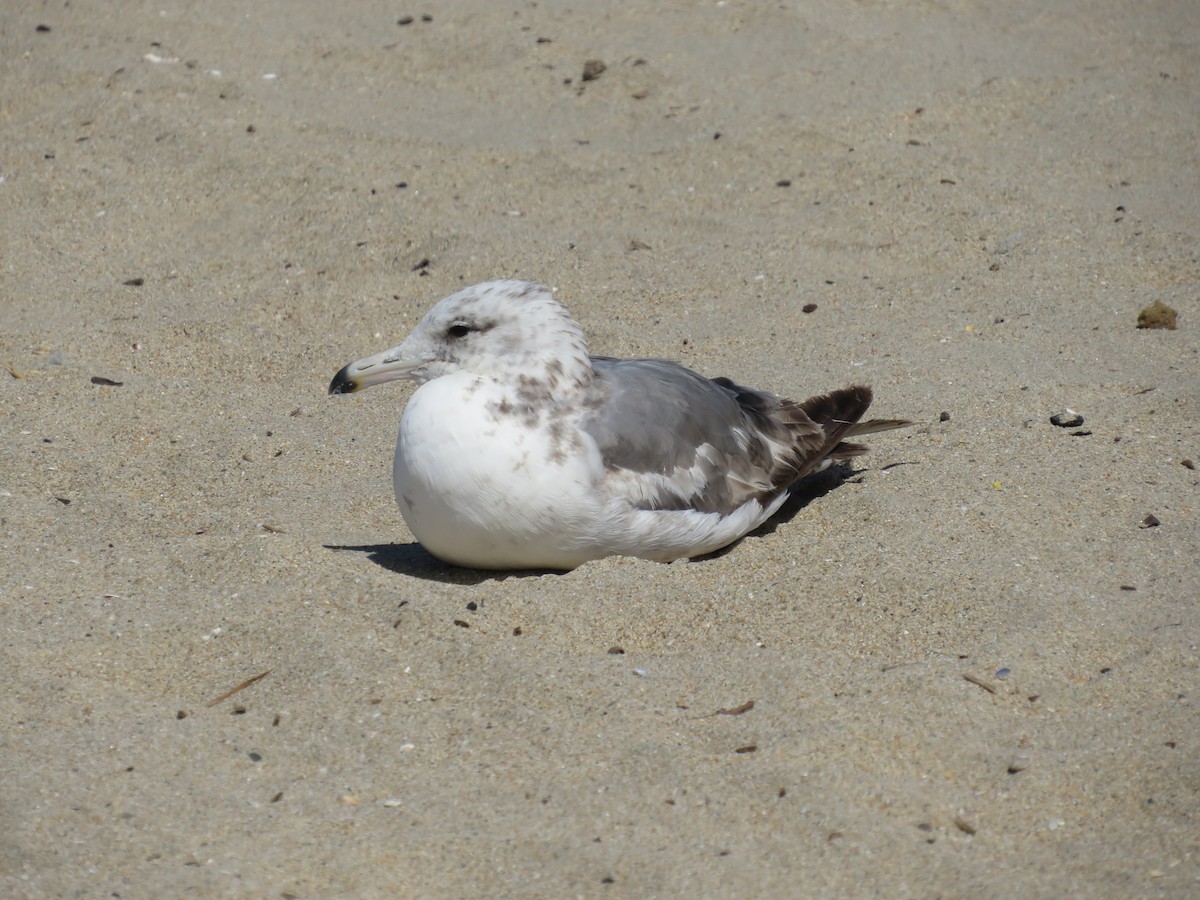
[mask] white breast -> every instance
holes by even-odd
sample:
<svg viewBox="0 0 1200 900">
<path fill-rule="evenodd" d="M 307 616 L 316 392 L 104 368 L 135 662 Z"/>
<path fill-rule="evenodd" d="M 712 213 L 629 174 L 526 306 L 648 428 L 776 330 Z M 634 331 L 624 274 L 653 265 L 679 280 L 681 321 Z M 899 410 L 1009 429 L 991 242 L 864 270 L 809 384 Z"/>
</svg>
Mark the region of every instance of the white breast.
<svg viewBox="0 0 1200 900">
<path fill-rule="evenodd" d="M 394 488 L 401 513 L 416 538 L 431 552 L 449 562 L 483 568 L 574 567 L 597 556 L 596 547 L 582 546 L 580 523 L 602 521 L 608 514 L 596 485 L 604 470 L 594 447 L 581 445 L 574 422 L 563 421 L 557 430 L 512 411 L 512 398 L 506 388 L 493 379 L 460 372 L 430 381 L 415 392 L 402 416 L 393 469 Z M 564 442 L 576 441 L 569 451 Z"/>
</svg>

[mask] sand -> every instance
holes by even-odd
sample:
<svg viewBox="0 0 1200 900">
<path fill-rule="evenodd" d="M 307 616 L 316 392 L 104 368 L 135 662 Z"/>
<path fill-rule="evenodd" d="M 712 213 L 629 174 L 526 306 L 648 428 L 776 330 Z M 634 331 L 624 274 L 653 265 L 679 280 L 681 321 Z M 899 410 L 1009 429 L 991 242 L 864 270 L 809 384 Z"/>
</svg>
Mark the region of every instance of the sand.
<svg viewBox="0 0 1200 900">
<path fill-rule="evenodd" d="M 1200 6 L 1190 2 L 804 3 L 271 3 L 75 0 L 0 13 L 0 586 L 0 894 L 9 897 L 1195 896 L 1200 889 L 1199 528 L 1200 364 Z M 397 343 L 431 303 L 464 285 L 503 276 L 553 284 L 602 354 L 659 356 L 797 398 L 860 381 L 875 387 L 874 415 L 914 418 L 917 427 L 880 436 L 849 478 L 820 480 L 770 525 L 714 559 L 672 565 L 611 558 L 567 574 L 499 575 L 446 568 L 413 543 L 390 495 L 391 452 L 406 386 L 328 399 L 327 381 L 344 363 Z M 1178 311 L 1177 330 L 1138 330 L 1138 311 L 1158 300 Z M 1076 428 L 1049 423 L 1068 406 L 1085 418 Z M 584 83 L 588 59 L 607 67 Z"/>
</svg>

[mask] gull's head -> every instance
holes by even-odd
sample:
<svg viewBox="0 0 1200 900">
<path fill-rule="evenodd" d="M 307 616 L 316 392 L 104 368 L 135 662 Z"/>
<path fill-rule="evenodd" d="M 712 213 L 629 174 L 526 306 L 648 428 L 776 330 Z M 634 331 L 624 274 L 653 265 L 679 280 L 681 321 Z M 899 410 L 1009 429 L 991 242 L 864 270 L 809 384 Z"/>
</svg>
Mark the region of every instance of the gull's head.
<svg viewBox="0 0 1200 900">
<path fill-rule="evenodd" d="M 335 375 L 329 387 L 329 394 L 350 393 L 390 380 L 405 379 L 422 383 L 460 371 L 503 379 L 525 376 L 538 379 L 568 375 L 581 384 L 590 378 L 591 366 L 582 332 L 563 305 L 555 300 L 549 288 L 529 282 L 506 280 L 476 284 L 439 301 L 424 317 L 405 341 L 390 350 L 350 363 Z"/>
</svg>

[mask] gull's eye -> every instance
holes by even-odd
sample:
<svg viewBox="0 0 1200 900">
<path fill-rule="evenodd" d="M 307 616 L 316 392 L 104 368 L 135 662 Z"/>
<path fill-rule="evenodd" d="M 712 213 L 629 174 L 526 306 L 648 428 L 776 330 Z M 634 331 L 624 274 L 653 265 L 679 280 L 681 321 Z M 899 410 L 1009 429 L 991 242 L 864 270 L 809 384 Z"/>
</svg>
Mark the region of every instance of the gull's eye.
<svg viewBox="0 0 1200 900">
<path fill-rule="evenodd" d="M 447 336 L 456 339 L 465 337 L 472 329 L 468 325 L 461 323 L 457 323 L 450 326 L 447 331 Z"/>
</svg>

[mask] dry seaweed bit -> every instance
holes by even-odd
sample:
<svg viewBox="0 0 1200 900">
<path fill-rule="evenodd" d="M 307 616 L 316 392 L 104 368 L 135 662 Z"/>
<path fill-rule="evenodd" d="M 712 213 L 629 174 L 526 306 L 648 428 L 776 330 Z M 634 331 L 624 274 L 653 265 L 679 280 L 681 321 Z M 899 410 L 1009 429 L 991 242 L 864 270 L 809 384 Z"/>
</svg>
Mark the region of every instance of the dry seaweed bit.
<svg viewBox="0 0 1200 900">
<path fill-rule="evenodd" d="M 736 707 L 717 709 L 714 715 L 738 716 L 750 711 L 755 707 L 755 701 L 752 699 Z"/>
<path fill-rule="evenodd" d="M 460 619 L 453 620 L 453 624 L 461 628 L 470 628 L 470 623 L 464 620 Z"/>
<path fill-rule="evenodd" d="M 964 673 L 962 677 L 967 681 L 980 687 L 992 694 L 996 694 L 997 690 L 996 686 L 970 673 Z"/>
<path fill-rule="evenodd" d="M 90 381 L 93 385 L 118 387 L 123 385 L 123 382 L 114 380 L 100 376 L 91 376 Z"/>
<path fill-rule="evenodd" d="M 1190 470 L 1196 470 L 1196 465 L 1194 461 L 1190 459 L 1184 459 L 1181 461 L 1181 465 Z"/>
<path fill-rule="evenodd" d="M 1160 329 L 1175 330 L 1177 326 L 1177 313 L 1175 309 L 1157 300 L 1155 302 L 1147 306 L 1140 311 L 1137 318 L 1137 329 Z"/>
<path fill-rule="evenodd" d="M 582 81 L 587 82 L 598 79 L 607 67 L 603 61 L 598 59 L 591 59 L 584 62 L 582 73 Z"/>
<path fill-rule="evenodd" d="M 273 670 L 273 668 L 249 678 L 237 685 L 233 688 L 211 701 L 206 705 L 210 708 L 217 705 L 241 691 L 251 686 L 269 675 Z M 235 714 L 242 714 L 246 711 L 244 707 L 239 707 L 234 710 Z"/>
<path fill-rule="evenodd" d="M 139 287 L 145 284 L 145 277 L 134 277 L 123 282 L 123 285 Z"/>
<path fill-rule="evenodd" d="M 956 815 L 953 821 L 955 826 L 961 831 L 968 835 L 973 836 L 977 833 L 977 827 L 961 815 Z"/>
<path fill-rule="evenodd" d="M 758 749 L 757 744 L 751 743 L 735 749 L 735 753 L 742 754 L 755 753 Z"/>
<path fill-rule="evenodd" d="M 624 648 L 619 646 L 612 646 L 606 651 L 610 655 L 624 655 L 626 652 Z"/>
</svg>

